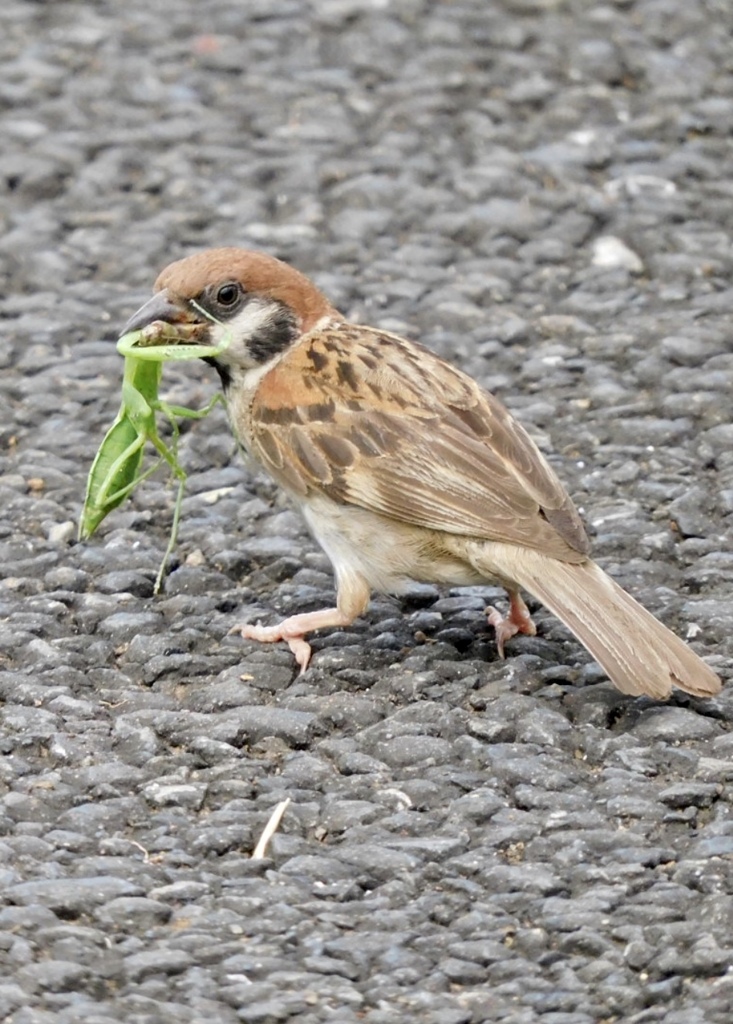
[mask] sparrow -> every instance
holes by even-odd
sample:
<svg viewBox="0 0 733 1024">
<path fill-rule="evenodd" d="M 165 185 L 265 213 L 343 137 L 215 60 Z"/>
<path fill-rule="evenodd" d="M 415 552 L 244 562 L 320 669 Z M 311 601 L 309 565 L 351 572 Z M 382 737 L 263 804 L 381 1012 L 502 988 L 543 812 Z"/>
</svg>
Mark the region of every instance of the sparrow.
<svg viewBox="0 0 733 1024">
<path fill-rule="evenodd" d="M 535 635 L 536 629 L 520 591 L 533 595 L 568 627 L 623 693 L 666 698 L 674 687 L 698 696 L 713 696 L 722 688 L 720 678 L 683 642 L 614 582 L 592 559 L 584 525 L 564 487 L 526 431 L 495 397 L 462 371 L 419 344 L 385 331 L 349 322 L 308 278 L 286 263 L 262 253 L 233 247 L 200 252 L 170 264 L 155 281 L 153 297 L 134 314 L 122 332 L 145 329 L 148 345 L 159 328 L 164 343 L 228 345 L 212 362 L 221 380 L 233 432 L 247 453 L 263 466 L 297 506 L 334 569 L 337 607 L 290 616 L 275 626 L 248 624 L 234 628 L 246 639 L 268 643 L 286 641 L 303 672 L 312 657 L 306 634 L 329 627 L 348 627 L 367 607 L 372 591 L 399 596 L 415 581 L 454 587 L 498 582 L 509 594 L 508 614 L 486 609 L 502 658 L 505 644 L 516 633 Z"/>
</svg>

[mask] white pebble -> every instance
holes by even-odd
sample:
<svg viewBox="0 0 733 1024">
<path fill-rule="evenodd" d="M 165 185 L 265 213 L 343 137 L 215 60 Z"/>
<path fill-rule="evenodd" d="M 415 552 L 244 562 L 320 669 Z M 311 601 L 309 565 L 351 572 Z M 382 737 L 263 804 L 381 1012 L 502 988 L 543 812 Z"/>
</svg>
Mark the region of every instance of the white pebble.
<svg viewBox="0 0 733 1024">
<path fill-rule="evenodd" d="M 593 242 L 592 264 L 596 266 L 611 269 L 625 269 L 633 273 L 641 273 L 644 268 L 641 258 L 620 239 L 614 236 L 601 236 Z"/>
<path fill-rule="evenodd" d="M 67 543 L 74 537 L 75 531 L 74 523 L 70 521 L 57 523 L 50 526 L 47 532 L 49 542 L 56 544 L 63 544 Z"/>
</svg>

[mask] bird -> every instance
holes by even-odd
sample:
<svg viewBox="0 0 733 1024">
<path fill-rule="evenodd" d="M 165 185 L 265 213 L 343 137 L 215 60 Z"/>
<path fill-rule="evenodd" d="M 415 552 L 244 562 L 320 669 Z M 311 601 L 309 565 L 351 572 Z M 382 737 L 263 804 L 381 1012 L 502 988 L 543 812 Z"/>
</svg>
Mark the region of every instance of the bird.
<svg viewBox="0 0 733 1024">
<path fill-rule="evenodd" d="M 145 329 L 148 346 L 158 330 L 163 344 L 195 342 L 222 348 L 211 362 L 219 375 L 233 432 L 244 450 L 269 473 L 301 511 L 312 534 L 332 564 L 336 589 L 335 607 L 291 615 L 275 625 L 245 624 L 234 628 L 246 639 L 268 643 L 286 641 L 303 673 L 311 661 L 310 632 L 331 627 L 347 627 L 366 611 L 372 592 L 399 596 L 417 582 L 456 587 L 490 583 L 505 588 L 509 599 L 507 615 L 492 606 L 485 611 L 502 658 L 505 644 L 515 635 L 537 633 L 521 592 L 527 592 L 553 612 L 572 632 L 622 693 L 666 699 L 674 688 L 706 698 L 720 691 L 721 679 L 693 650 L 626 592 L 591 558 L 589 540 L 580 516 L 563 485 L 525 429 L 497 399 L 463 371 L 420 344 L 384 330 L 350 322 L 306 276 L 287 263 L 263 252 L 227 247 L 196 252 L 167 266 L 156 279 L 152 296 L 129 320 L 121 334 Z"/>
</svg>

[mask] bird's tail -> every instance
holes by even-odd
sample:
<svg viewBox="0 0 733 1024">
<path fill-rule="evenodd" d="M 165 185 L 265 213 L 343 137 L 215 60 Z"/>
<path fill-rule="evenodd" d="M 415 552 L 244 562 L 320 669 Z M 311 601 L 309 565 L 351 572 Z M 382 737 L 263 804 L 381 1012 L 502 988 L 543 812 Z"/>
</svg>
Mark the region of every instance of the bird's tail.
<svg viewBox="0 0 733 1024">
<path fill-rule="evenodd" d="M 482 553 L 486 559 L 484 570 L 515 582 L 546 605 L 573 633 L 601 666 L 615 685 L 624 693 L 667 698 L 673 686 L 695 695 L 707 697 L 719 693 L 722 681 L 687 645 L 630 596 L 596 564 L 589 560 L 579 564 L 565 563 L 540 553 L 503 544 L 478 545 L 471 558 L 477 569 L 481 569 Z"/>
</svg>

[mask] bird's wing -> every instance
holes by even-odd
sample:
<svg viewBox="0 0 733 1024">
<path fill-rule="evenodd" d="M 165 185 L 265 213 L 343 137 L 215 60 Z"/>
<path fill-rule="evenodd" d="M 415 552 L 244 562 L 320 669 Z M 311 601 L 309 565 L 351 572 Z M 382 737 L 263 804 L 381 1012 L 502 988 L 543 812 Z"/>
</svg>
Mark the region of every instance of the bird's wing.
<svg viewBox="0 0 733 1024">
<path fill-rule="evenodd" d="M 278 481 L 300 497 L 319 492 L 339 503 L 355 505 L 419 527 L 529 547 L 566 561 L 582 561 L 589 547 L 581 521 L 567 493 L 531 439 L 497 399 L 484 391 L 470 378 L 423 347 L 384 332 L 341 322 L 309 334 L 261 379 L 251 410 L 250 434 L 253 451 Z"/>
</svg>

